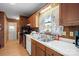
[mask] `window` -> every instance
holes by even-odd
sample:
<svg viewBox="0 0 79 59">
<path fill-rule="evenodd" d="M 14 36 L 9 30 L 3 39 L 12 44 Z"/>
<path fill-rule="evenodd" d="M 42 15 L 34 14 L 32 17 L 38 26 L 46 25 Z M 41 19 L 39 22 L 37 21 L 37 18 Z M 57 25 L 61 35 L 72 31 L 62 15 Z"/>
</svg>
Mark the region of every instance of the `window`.
<svg viewBox="0 0 79 59">
<path fill-rule="evenodd" d="M 10 25 L 9 28 L 9 30 L 15 30 L 15 26 Z"/>
</svg>

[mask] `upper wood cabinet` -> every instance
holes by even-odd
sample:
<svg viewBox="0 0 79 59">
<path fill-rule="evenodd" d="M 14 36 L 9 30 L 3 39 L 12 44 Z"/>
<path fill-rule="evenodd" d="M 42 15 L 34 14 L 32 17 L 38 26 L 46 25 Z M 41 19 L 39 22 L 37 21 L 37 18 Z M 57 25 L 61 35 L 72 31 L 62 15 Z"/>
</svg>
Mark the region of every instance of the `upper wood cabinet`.
<svg viewBox="0 0 79 59">
<path fill-rule="evenodd" d="M 28 18 L 28 23 L 30 23 L 33 28 L 38 27 L 39 27 L 38 23 L 39 21 L 38 16 L 39 18 L 39 14 L 37 13 L 34 14 Z"/>
<path fill-rule="evenodd" d="M 63 3 L 61 4 L 60 5 L 60 15 L 59 13 L 60 17 L 60 25 L 67 26 L 72 26 L 79 25 L 79 4 L 77 3 Z"/>
</svg>

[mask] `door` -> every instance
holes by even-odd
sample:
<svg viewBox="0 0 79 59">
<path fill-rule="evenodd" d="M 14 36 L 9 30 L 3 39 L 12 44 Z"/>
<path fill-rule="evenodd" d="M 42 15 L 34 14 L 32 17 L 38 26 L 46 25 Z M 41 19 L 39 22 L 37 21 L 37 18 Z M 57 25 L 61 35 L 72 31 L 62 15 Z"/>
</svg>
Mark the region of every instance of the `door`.
<svg viewBox="0 0 79 59">
<path fill-rule="evenodd" d="M 16 40 L 17 38 L 17 23 L 13 22 L 9 22 L 8 25 L 8 39 L 11 40 Z"/>
</svg>

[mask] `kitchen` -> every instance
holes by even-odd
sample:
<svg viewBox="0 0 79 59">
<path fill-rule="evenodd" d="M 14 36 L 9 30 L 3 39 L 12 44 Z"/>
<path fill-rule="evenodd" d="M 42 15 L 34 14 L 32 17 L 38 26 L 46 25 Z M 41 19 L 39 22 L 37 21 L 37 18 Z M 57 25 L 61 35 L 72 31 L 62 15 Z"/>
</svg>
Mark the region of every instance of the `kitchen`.
<svg viewBox="0 0 79 59">
<path fill-rule="evenodd" d="M 31 37 L 32 43 L 31 42 L 32 46 L 31 48 L 32 48 L 31 52 L 32 50 L 32 55 L 37 56 L 60 56 L 64 55 L 69 56 L 69 55 L 71 56 L 75 55 L 73 56 L 77 56 L 79 53 L 78 54 L 79 49 L 75 47 L 79 47 L 76 45 L 75 46 L 75 42 L 74 38 L 75 40 L 77 35 L 78 37 L 78 24 L 75 22 L 78 22 L 78 20 L 79 19 L 75 20 L 76 18 L 74 17 L 77 17 L 76 14 L 79 15 L 76 13 L 78 13 L 77 9 L 78 10 L 77 6 L 78 8 L 78 4 L 51 4 L 54 6 L 52 6 L 53 8 L 48 10 L 51 10 L 47 12 L 44 13 L 46 14 L 42 14 L 44 15 L 39 17 L 41 17 L 39 23 L 40 21 L 39 29 L 40 33 L 34 34 L 36 33 L 32 33 Z M 46 28 L 45 22 L 47 25 L 47 23 L 51 23 L 53 24 L 48 24 L 48 28 Z M 50 8 L 49 5 L 48 8 Z M 61 14 L 59 13 L 62 12 Z M 49 19 L 51 19 L 52 17 L 52 20 Z M 67 15 L 67 19 L 66 17 Z M 66 6 L 68 7 L 65 7 Z M 50 17 L 51 15 L 51 18 Z M 47 18 L 48 17 L 50 18 Z"/>
<path fill-rule="evenodd" d="M 32 15 L 28 17 L 24 16 L 20 16 L 20 19 L 16 21 L 13 22 L 17 22 L 18 26 L 17 24 L 17 37 L 19 44 L 20 45 L 26 50 L 29 56 L 79 56 L 79 27 L 78 29 L 79 25 L 78 23 L 79 21 L 79 15 L 78 17 L 79 13 L 79 4 L 77 3 L 46 3 L 42 5 L 42 7 L 32 14 L 30 14 Z M 5 43 L 1 43 L 0 41 L 0 47 L 5 47 L 7 39 L 2 41 L 3 42 L 5 41 Z M 4 22 L 4 23 L 4 30 L 7 31 L 6 27 L 5 26 L 7 23 L 3 21 L 1 22 Z M 7 33 L 8 32 L 4 33 L 5 37 L 4 39 L 7 38 Z M 0 13 L 2 13 L 1 11 Z M 28 28 L 29 26 L 29 30 Z M 6 19 L 6 16 L 5 17 Z"/>
</svg>

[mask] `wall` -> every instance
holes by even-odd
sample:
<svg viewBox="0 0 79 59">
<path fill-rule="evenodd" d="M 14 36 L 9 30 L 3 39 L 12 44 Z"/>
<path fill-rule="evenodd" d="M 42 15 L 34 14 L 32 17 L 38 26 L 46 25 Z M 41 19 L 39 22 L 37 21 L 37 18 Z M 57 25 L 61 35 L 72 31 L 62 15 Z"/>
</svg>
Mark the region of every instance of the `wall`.
<svg viewBox="0 0 79 59">
<path fill-rule="evenodd" d="M 1 31 L 0 29 L 0 47 L 3 47 L 4 45 L 4 13 L 2 12 L 0 12 L 0 22 L 2 29 Z"/>
<path fill-rule="evenodd" d="M 65 26 L 64 28 L 64 32 L 66 32 L 66 35 L 63 35 L 63 37 L 73 39 L 75 39 L 75 31 L 79 31 L 79 26 Z M 73 36 L 70 36 L 70 32 L 73 32 Z"/>
<path fill-rule="evenodd" d="M 6 42 L 7 36 L 6 37 L 7 33 L 6 31 L 7 29 L 6 30 L 7 22 L 7 18 L 4 12 L 0 11 L 0 25 L 1 23 L 0 28 L 1 28 L 0 33 L 0 48 L 4 47 Z"/>
</svg>

